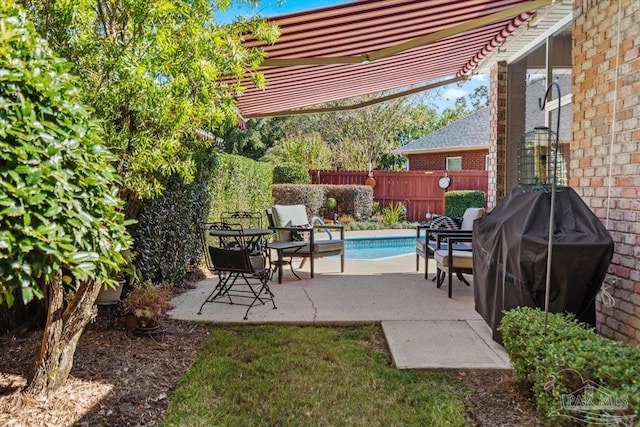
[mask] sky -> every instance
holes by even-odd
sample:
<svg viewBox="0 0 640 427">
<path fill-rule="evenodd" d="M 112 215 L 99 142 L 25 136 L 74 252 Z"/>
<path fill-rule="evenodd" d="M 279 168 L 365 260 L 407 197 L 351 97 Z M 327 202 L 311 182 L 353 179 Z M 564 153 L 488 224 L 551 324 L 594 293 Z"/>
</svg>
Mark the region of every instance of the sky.
<svg viewBox="0 0 640 427">
<path fill-rule="evenodd" d="M 225 11 L 216 12 L 215 21 L 221 23 L 226 23 L 231 22 L 238 16 L 251 16 L 258 15 L 266 17 L 285 14 L 351 2 L 347 0 L 261 0 L 258 6 L 253 7 L 245 4 L 240 4 L 236 1 L 232 0 L 232 4 L 230 8 Z M 433 96 L 433 102 L 437 110 L 441 111 L 448 107 L 453 107 L 457 99 L 473 93 L 474 89 L 482 85 L 489 86 L 487 75 L 474 75 L 471 79 L 467 80 L 463 85 L 453 84 L 441 87 L 437 89 L 437 96 Z M 434 95 L 434 90 L 430 92 Z"/>
</svg>

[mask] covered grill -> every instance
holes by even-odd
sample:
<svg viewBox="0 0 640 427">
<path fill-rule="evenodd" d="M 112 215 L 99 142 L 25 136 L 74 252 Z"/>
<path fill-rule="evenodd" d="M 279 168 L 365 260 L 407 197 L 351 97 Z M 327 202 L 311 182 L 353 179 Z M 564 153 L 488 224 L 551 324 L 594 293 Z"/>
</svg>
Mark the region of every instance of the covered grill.
<svg viewBox="0 0 640 427">
<path fill-rule="evenodd" d="M 485 217 L 474 222 L 473 247 L 474 291 L 475 307 L 493 331 L 493 339 L 500 343 L 502 339 L 497 329 L 500 324 L 503 310 L 524 306 L 544 308 L 551 192 L 547 191 L 528 191 L 522 188 L 516 188 Z M 579 320 L 595 326 L 595 298 L 604 279 L 613 253 L 613 241 L 607 230 L 574 190 L 568 187 L 557 187 L 555 205 L 549 312 L 573 312 Z"/>
</svg>

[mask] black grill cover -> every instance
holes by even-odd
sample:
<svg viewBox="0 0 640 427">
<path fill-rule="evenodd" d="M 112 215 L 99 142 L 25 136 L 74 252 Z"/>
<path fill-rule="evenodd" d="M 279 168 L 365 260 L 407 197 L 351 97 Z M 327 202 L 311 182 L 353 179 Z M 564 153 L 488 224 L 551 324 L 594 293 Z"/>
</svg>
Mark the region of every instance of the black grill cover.
<svg viewBox="0 0 640 427">
<path fill-rule="evenodd" d="M 527 191 L 517 187 L 485 217 L 474 222 L 473 242 L 474 294 L 476 310 L 493 330 L 493 340 L 502 342 L 501 334 L 497 330 L 502 318 L 502 311 L 522 306 L 544 308 L 549 221 L 551 193 L 547 191 Z M 579 320 L 595 326 L 595 298 L 604 279 L 613 254 L 613 241 L 607 230 L 574 190 L 568 187 L 559 187 L 556 192 L 549 311 L 574 313 Z"/>
</svg>

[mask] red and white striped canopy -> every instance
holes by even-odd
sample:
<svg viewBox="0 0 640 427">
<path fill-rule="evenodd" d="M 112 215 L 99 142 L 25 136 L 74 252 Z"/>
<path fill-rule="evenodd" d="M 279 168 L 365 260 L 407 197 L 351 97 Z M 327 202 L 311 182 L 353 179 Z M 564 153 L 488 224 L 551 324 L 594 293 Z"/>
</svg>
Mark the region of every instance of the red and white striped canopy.
<svg viewBox="0 0 640 427">
<path fill-rule="evenodd" d="M 470 73 L 482 58 L 499 45 L 515 30 L 534 15 L 537 9 L 548 6 L 553 0 L 362 0 L 349 3 L 269 18 L 280 27 L 281 37 L 272 46 L 249 38 L 244 44 L 248 47 L 261 47 L 267 52 L 267 58 L 260 69 L 265 75 L 267 82 L 266 90 L 255 89 L 248 80 L 243 84 L 247 89 L 238 99 L 238 108 L 245 118 L 293 114 L 301 108 L 319 105 L 332 101 L 397 89 L 423 85 L 417 90 L 461 80 Z"/>
</svg>

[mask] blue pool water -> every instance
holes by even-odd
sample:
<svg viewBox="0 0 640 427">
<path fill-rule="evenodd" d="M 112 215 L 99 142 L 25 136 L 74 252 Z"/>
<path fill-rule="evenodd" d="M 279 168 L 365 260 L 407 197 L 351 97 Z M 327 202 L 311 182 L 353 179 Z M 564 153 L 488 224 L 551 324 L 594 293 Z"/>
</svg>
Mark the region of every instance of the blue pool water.
<svg viewBox="0 0 640 427">
<path fill-rule="evenodd" d="M 358 238 L 347 238 L 345 241 L 345 258 L 353 260 L 371 260 L 387 258 L 415 253 L 415 236 L 390 236 L 392 237 Z"/>
</svg>

